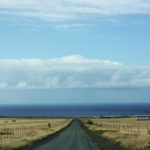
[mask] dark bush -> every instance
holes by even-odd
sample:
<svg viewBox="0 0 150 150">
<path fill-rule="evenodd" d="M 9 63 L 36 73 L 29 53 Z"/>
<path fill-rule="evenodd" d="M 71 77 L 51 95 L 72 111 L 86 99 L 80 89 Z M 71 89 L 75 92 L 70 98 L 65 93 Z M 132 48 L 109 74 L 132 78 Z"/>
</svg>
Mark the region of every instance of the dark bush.
<svg viewBox="0 0 150 150">
<path fill-rule="evenodd" d="M 52 127 L 51 126 L 50 122 L 49 124 L 48 122 L 48 128 Z"/>
<path fill-rule="evenodd" d="M 93 123 L 90 119 L 89 121 L 88 119 L 87 124 L 91 124 L 92 126 Z"/>
</svg>

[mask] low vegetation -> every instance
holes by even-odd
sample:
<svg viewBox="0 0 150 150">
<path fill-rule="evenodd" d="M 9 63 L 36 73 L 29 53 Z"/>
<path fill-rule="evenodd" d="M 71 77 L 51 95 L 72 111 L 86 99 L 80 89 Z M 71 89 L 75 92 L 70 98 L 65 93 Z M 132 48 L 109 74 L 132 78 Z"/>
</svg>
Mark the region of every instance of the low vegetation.
<svg viewBox="0 0 150 150">
<path fill-rule="evenodd" d="M 148 149 L 147 146 L 150 141 L 150 134 L 148 134 L 148 132 L 150 129 L 150 121 L 137 121 L 135 117 L 130 117 L 132 118 L 82 118 L 81 120 L 84 124 L 87 127 L 97 135 L 103 139 L 101 140 L 105 142 L 101 142 L 102 150 L 106 150 L 106 148 L 105 148 L 108 143 L 109 147 L 107 145 L 107 149 L 111 149 L 111 150 L 116 149 L 112 147 L 120 147 L 119 150 L 123 149 L 130 150 L 146 150 Z"/>
<path fill-rule="evenodd" d="M 24 118 L 0 118 L 0 150 L 9 150 L 13 149 L 27 145 L 30 145 L 32 141 L 36 141 L 37 140 L 42 139 L 47 136 L 53 134 L 58 131 L 64 128 L 70 123 L 72 119 L 66 118 Z"/>
</svg>

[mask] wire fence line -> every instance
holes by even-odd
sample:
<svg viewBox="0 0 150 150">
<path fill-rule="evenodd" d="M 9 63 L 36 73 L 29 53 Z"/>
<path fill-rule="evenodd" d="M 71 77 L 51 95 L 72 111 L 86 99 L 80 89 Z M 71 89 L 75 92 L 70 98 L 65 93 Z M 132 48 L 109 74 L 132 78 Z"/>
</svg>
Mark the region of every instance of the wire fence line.
<svg viewBox="0 0 150 150">
<path fill-rule="evenodd" d="M 41 125 L 38 127 L 39 126 L 33 127 L 27 127 L 29 128 L 25 127 L 11 128 L 4 128 L 4 129 L 0 131 L 0 141 L 11 138 L 15 138 L 21 136 L 31 134 L 38 134 L 36 133 L 40 130 L 44 130 L 48 129 L 48 126 L 46 125 Z"/>
<path fill-rule="evenodd" d="M 25 135 L 28 136 L 28 135 L 32 136 L 37 135 L 40 131 L 44 130 L 42 131 L 46 130 L 45 131 L 49 129 L 53 129 L 51 128 L 56 127 L 62 125 L 66 123 L 66 120 L 62 121 L 60 121 L 56 123 L 53 123 L 51 124 L 47 122 L 43 124 L 40 124 L 40 123 L 36 125 L 27 127 L 24 126 L 20 127 L 12 128 L 1 126 L 0 129 L 0 142 L 5 140 L 8 139 L 18 138 Z"/>
<path fill-rule="evenodd" d="M 109 129 L 113 129 L 126 132 L 128 133 L 137 134 L 150 134 L 150 126 L 148 125 L 143 126 L 139 125 L 124 124 L 116 123 L 107 123 L 99 121 L 96 122 L 92 120 L 91 120 L 87 122 L 91 122 L 91 124 L 93 124 L 99 127 L 101 127 Z"/>
</svg>

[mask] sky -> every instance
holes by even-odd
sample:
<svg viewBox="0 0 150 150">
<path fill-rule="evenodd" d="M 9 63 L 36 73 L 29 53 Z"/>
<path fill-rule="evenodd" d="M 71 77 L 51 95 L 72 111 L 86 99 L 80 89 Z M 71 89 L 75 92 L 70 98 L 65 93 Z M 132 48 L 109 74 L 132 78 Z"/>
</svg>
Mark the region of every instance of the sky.
<svg viewBox="0 0 150 150">
<path fill-rule="evenodd" d="M 150 50 L 149 38 L 150 32 L 150 1 L 148 0 L 70 0 L 0 0 L 0 104 L 20 104 L 65 103 L 109 103 L 150 102 L 150 96 L 149 92 L 150 86 L 150 60 L 149 62 Z"/>
</svg>

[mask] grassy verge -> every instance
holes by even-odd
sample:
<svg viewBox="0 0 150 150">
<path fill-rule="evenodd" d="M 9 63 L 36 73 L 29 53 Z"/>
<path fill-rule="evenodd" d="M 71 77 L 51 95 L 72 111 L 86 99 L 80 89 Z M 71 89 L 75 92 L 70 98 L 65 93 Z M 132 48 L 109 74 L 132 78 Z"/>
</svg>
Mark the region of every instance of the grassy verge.
<svg viewBox="0 0 150 150">
<path fill-rule="evenodd" d="M 83 118 L 85 119 L 81 119 L 81 120 L 88 129 L 94 133 L 94 135 L 99 137 L 96 143 L 98 143 L 98 144 L 101 149 L 102 150 L 126 150 L 147 150 L 147 143 L 150 142 L 150 135 L 143 133 L 136 133 L 129 130 L 128 131 L 120 130 L 122 129 L 111 128 L 111 122 L 116 123 L 118 123 L 118 120 L 114 118 L 113 120 L 112 117 L 109 121 L 109 119 L 106 120 L 105 118 L 105 125 L 106 123 L 106 122 L 110 124 L 105 126 L 99 126 L 95 125 L 95 121 L 97 123 L 102 123 L 102 121 L 100 118 L 98 119 L 88 118 Z M 131 118 L 122 118 L 122 122 L 121 119 L 119 117 L 120 123 L 126 122 L 130 123 L 128 122 L 132 120 L 133 122 L 134 118 L 130 119 Z M 134 125 L 139 124 L 139 123 L 144 125 L 144 122 L 138 122 L 134 121 Z M 144 127 L 142 131 L 146 131 L 144 129 Z M 92 121 L 90 122 L 89 123 L 89 119 Z M 147 121 L 146 124 L 148 123 Z"/>
<path fill-rule="evenodd" d="M 10 150 L 17 149 L 28 146 L 32 146 L 36 142 L 34 141 L 38 141 L 39 144 L 41 140 L 43 143 L 43 139 L 47 139 L 50 135 L 54 135 L 59 131 L 63 129 L 69 125 L 72 119 L 66 118 L 23 118 L 0 118 L 0 150 Z"/>
</svg>

